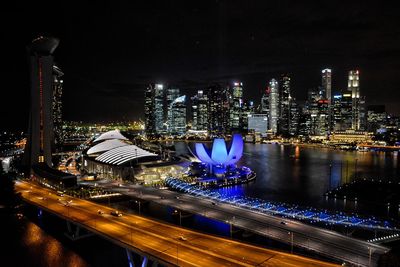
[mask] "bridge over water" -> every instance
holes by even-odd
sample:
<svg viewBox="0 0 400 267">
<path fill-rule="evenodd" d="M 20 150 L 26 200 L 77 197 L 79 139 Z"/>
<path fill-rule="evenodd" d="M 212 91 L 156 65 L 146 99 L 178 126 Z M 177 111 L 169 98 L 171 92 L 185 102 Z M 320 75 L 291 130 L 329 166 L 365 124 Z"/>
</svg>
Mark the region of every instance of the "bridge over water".
<svg viewBox="0 0 400 267">
<path fill-rule="evenodd" d="M 316 253 L 341 261 L 357 265 L 366 266 L 374 266 L 381 255 L 391 250 L 384 246 L 375 244 L 340 234 L 336 232 L 309 225 L 298 221 L 285 219 L 286 225 L 281 224 L 282 218 L 275 216 L 266 214 L 225 203 L 213 203 L 210 199 L 199 196 L 193 196 L 168 190 L 164 190 L 133 184 L 121 184 L 116 181 L 109 181 L 106 180 L 97 182 L 97 186 L 145 201 L 150 201 L 163 205 L 173 207 L 181 211 L 197 214 L 229 224 L 233 227 L 243 229 L 273 239 L 292 245 L 304 248 Z M 87 185 L 94 184 L 91 182 L 87 182 Z"/>
<path fill-rule="evenodd" d="M 122 217 L 110 215 L 113 210 L 106 206 L 97 204 L 92 202 L 67 196 L 60 197 L 53 191 L 26 181 L 17 181 L 16 189 L 22 196 L 25 201 L 80 227 L 98 235 L 126 249 L 132 267 L 134 255 L 141 255 L 141 266 L 237 266 L 336 266 L 336 265 L 285 253 L 279 252 L 250 245 L 227 239 L 200 233 L 143 217 L 125 213 Z M 98 210 L 104 211 L 100 215 Z"/>
</svg>

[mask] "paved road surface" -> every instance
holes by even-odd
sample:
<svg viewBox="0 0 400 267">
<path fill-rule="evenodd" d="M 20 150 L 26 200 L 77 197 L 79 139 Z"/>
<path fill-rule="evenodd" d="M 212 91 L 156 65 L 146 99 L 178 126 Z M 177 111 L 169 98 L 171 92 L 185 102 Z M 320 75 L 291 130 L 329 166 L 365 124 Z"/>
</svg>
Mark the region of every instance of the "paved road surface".
<svg viewBox="0 0 400 267">
<path fill-rule="evenodd" d="M 311 226 L 298 221 L 285 219 L 286 225 L 280 224 L 284 219 L 274 216 L 224 203 L 214 203 L 217 205 L 212 205 L 212 201 L 205 198 L 180 193 L 168 190 L 164 190 L 133 184 L 120 184 L 116 181 L 105 180 L 96 182 L 98 186 L 143 200 L 155 202 L 164 205 L 173 207 L 180 210 L 202 215 L 214 219 L 230 223 L 234 226 L 254 232 L 290 244 L 293 236 L 293 244 L 341 261 L 364 266 L 375 266 L 380 255 L 386 253 L 390 249 L 383 246 L 369 243 L 365 241 L 342 235 L 336 232 L 317 227 Z M 88 182 L 84 184 L 94 185 L 94 182 Z"/>
<path fill-rule="evenodd" d="M 262 248 L 219 237 L 196 232 L 131 214 L 125 214 L 121 217 L 110 216 L 111 208 L 88 201 L 67 196 L 63 197 L 57 196 L 54 192 L 32 183 L 17 181 L 16 189 L 26 201 L 50 211 L 63 218 L 71 220 L 104 237 L 146 254 L 151 255 L 160 262 L 167 262 L 172 265 L 185 266 L 321 266 L 328 267 L 337 265 Z M 105 214 L 97 214 L 100 208 Z"/>
</svg>

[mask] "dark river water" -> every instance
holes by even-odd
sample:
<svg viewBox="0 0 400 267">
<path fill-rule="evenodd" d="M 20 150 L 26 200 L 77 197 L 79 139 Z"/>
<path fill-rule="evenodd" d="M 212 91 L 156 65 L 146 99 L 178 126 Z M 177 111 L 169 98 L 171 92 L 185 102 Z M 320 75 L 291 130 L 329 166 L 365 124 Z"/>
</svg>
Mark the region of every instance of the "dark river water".
<svg viewBox="0 0 400 267">
<path fill-rule="evenodd" d="M 315 207 L 354 211 L 362 213 L 375 213 L 383 216 L 387 215 L 387 208 L 360 203 L 356 206 L 350 202 L 344 203 L 340 200 L 334 201 L 328 200 L 323 196 L 330 186 L 334 188 L 345 182 L 350 182 L 356 179 L 380 179 L 384 181 L 400 182 L 400 176 L 399 163 L 400 157 L 398 152 L 368 152 L 346 151 L 315 147 L 271 144 L 257 144 L 245 143 L 244 154 L 238 164 L 247 166 L 256 172 L 257 176 L 256 180 L 247 184 L 219 189 L 220 191 L 229 195 L 239 195 L 259 198 L 271 201 L 283 202 Z M 175 145 L 177 153 L 190 153 L 185 143 L 179 143 Z M 391 214 L 398 218 L 398 205 L 393 205 Z M 188 143 L 193 152 L 194 143 Z M 205 145 L 210 146 L 211 142 Z"/>
<path fill-rule="evenodd" d="M 296 146 L 287 146 L 271 144 L 245 144 L 244 154 L 239 164 L 252 168 L 257 174 L 256 181 L 249 183 L 219 190 L 227 194 L 244 195 L 274 201 L 293 203 L 323 208 L 338 209 L 365 212 L 373 211 L 379 213 L 380 207 L 372 208 L 366 205 L 355 206 L 349 203 L 327 200 L 323 196 L 330 184 L 334 187 L 345 181 L 351 181 L 356 178 L 375 178 L 399 182 L 399 157 L 397 152 L 366 152 L 344 151 Z M 0 231 L 2 243 L 6 246 L 0 250 L 0 256 L 3 260 L 1 266 L 128 266 L 124 250 L 98 237 L 93 237 L 74 242 L 67 239 L 63 234 L 66 228 L 64 223 L 57 219 L 47 215 L 42 218 L 37 218 L 37 208 L 28 208 L 23 212 L 29 215 L 25 219 L 17 220 L 14 215 L 0 213 L 1 226 Z M 181 142 L 175 144 L 178 153 L 188 153 L 187 145 Z M 221 223 L 222 231 L 226 235 L 226 225 Z M 201 223 L 207 225 L 195 216 L 196 224 Z M 198 226 L 198 230 L 205 230 Z"/>
</svg>

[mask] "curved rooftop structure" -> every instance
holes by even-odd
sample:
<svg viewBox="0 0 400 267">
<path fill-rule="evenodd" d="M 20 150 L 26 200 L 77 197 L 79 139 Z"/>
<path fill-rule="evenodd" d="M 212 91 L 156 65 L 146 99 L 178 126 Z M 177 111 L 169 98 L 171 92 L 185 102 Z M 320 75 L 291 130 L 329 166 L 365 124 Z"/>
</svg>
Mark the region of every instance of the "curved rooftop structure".
<svg viewBox="0 0 400 267">
<path fill-rule="evenodd" d="M 108 151 L 122 146 L 128 146 L 129 144 L 119 139 L 109 139 L 111 140 L 106 140 L 102 142 L 97 144 L 92 147 L 87 151 L 87 155 L 91 155 L 100 153 Z"/>
<path fill-rule="evenodd" d="M 29 50 L 33 53 L 44 54 L 48 54 L 46 55 L 52 54 L 57 47 L 59 43 L 59 39 L 52 37 L 47 37 L 39 36 L 38 38 L 34 39 L 30 45 L 28 46 Z"/>
<path fill-rule="evenodd" d="M 138 147 L 134 145 L 126 145 L 128 146 L 123 146 L 112 149 L 106 152 L 95 158 L 96 160 L 101 162 L 104 163 L 117 165 L 121 165 L 129 161 L 147 157 L 154 157 L 158 156 L 158 155 L 145 150 Z"/>
<path fill-rule="evenodd" d="M 109 131 L 100 135 L 100 136 L 93 141 L 93 142 L 97 142 L 112 139 L 127 140 L 129 139 L 122 135 L 118 129 L 114 129 L 116 130 Z"/>
</svg>

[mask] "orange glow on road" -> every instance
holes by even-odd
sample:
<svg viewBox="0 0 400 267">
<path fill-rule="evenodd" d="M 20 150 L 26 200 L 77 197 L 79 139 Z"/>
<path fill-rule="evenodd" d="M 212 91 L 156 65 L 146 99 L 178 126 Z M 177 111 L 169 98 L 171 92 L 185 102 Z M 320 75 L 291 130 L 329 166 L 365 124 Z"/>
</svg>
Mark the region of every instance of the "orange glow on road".
<svg viewBox="0 0 400 267">
<path fill-rule="evenodd" d="M 228 239 L 205 234 L 131 214 L 125 214 L 121 217 L 117 217 L 110 214 L 113 209 L 88 201 L 70 197 L 64 197 L 61 201 L 56 194 L 49 194 L 50 190 L 41 187 L 35 184 L 26 182 L 17 182 L 16 189 L 26 201 L 41 207 L 69 220 L 78 222 L 91 231 L 118 241 L 137 250 L 142 251 L 158 259 L 162 262 L 167 262 L 173 265 L 186 266 L 316 266 L 332 267 L 336 265 L 287 253 L 279 252 L 251 245 Z M 66 206 L 62 203 L 72 199 L 71 204 Z M 97 210 L 102 210 L 105 214 L 99 214 Z M 26 191 L 32 186 L 31 193 Z"/>
</svg>

